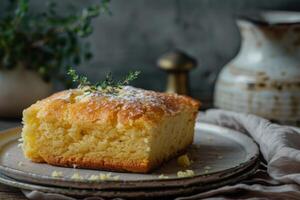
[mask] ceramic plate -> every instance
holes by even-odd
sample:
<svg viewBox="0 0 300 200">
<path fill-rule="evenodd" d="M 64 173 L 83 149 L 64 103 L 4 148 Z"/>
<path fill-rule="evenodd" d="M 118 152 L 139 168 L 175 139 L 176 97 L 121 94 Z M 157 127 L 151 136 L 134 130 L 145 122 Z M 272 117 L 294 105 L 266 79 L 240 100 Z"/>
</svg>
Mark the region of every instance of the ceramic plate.
<svg viewBox="0 0 300 200">
<path fill-rule="evenodd" d="M 19 181 L 6 176 L 0 173 L 0 183 L 26 190 L 32 190 L 47 193 L 57 194 L 61 194 L 69 196 L 82 197 L 89 197 L 94 196 L 106 198 L 114 198 L 147 199 L 151 199 L 155 198 L 164 199 L 172 197 L 185 196 L 194 194 L 202 192 L 230 184 L 233 184 L 242 180 L 253 174 L 257 169 L 259 165 L 258 160 L 257 162 L 240 172 L 233 177 L 219 181 L 208 184 L 201 185 L 193 185 L 188 187 L 168 188 L 157 188 L 145 189 L 141 188 L 132 190 L 102 190 L 92 189 L 94 190 L 85 189 L 67 188 L 51 186 L 40 185 Z M 53 200 L 56 197 L 52 196 Z"/>
<path fill-rule="evenodd" d="M 205 184 L 218 181 L 221 181 L 234 176 L 256 162 L 258 158 L 259 152 L 257 145 L 248 137 L 243 134 L 223 127 L 197 122 L 195 128 L 195 135 L 194 142 L 188 150 L 189 157 L 193 160 L 192 165 L 187 169 L 191 169 L 195 172 L 195 176 L 187 178 L 177 178 L 177 172 L 185 170 L 177 164 L 176 159 L 165 164 L 159 169 L 150 174 L 124 173 L 111 172 L 112 176 L 120 176 L 119 180 L 101 181 L 92 181 L 88 180 L 91 175 L 97 175 L 100 173 L 108 173 L 107 171 L 95 170 L 66 168 L 30 162 L 29 160 L 25 159 L 20 148 L 17 140 L 20 136 L 20 128 L 17 128 L 4 131 L 0 134 L 0 171 L 4 174 L 17 180 L 41 184 L 77 188 L 111 189 L 130 188 L 150 188 L 188 186 L 198 184 Z M 75 173 L 79 173 L 83 178 L 82 180 L 74 180 L 70 177 Z M 51 177 L 53 171 L 62 172 L 63 177 Z M 159 179 L 160 174 L 170 177 L 167 179 Z"/>
</svg>

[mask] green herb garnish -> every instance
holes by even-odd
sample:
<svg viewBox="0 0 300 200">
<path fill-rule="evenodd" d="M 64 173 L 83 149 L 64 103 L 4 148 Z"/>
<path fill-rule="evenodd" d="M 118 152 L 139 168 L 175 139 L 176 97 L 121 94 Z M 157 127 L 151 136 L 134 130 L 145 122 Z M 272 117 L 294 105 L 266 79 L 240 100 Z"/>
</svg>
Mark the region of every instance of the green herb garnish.
<svg viewBox="0 0 300 200">
<path fill-rule="evenodd" d="M 73 82 L 77 84 L 78 84 L 78 88 L 84 90 L 84 92 L 90 93 L 94 92 L 99 91 L 112 94 L 115 94 L 119 91 L 117 90 L 122 88 L 122 87 L 127 85 L 132 81 L 138 78 L 140 71 L 136 71 L 130 72 L 121 80 L 114 80 L 114 79 L 111 73 L 108 73 L 104 81 L 98 82 L 94 84 L 91 83 L 86 76 L 80 75 L 79 76 L 73 68 L 69 68 L 68 72 L 67 74 L 71 77 Z"/>
</svg>

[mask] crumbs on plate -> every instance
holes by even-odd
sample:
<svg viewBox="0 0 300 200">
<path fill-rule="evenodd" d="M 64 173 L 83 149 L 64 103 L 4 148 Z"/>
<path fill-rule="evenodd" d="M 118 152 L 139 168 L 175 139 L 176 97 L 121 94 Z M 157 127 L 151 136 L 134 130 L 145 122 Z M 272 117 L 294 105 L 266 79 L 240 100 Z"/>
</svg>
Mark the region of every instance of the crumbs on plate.
<svg viewBox="0 0 300 200">
<path fill-rule="evenodd" d="M 71 177 L 71 179 L 76 180 L 81 180 L 84 178 L 78 173 L 74 173 Z"/>
<path fill-rule="evenodd" d="M 118 176 L 112 176 L 112 174 L 111 173 L 103 174 L 105 173 L 100 173 L 99 176 L 100 180 L 119 180 L 120 177 Z"/>
<path fill-rule="evenodd" d="M 186 177 L 191 177 L 195 175 L 194 171 L 192 170 L 187 170 L 183 171 L 178 171 L 177 173 L 177 177 L 181 178 Z"/>
<path fill-rule="evenodd" d="M 191 165 L 191 161 L 188 156 L 189 155 L 186 154 L 182 155 L 177 158 L 177 162 L 179 165 L 179 166 L 183 167 L 187 167 Z"/>
<path fill-rule="evenodd" d="M 211 166 L 205 166 L 204 169 L 206 170 L 210 170 L 211 168 Z"/>
<path fill-rule="evenodd" d="M 205 166 L 204 169 L 205 171 L 204 172 L 205 174 L 209 173 L 212 168 L 211 166 Z"/>
<path fill-rule="evenodd" d="M 157 177 L 160 179 L 168 179 L 170 177 L 163 175 L 165 174 L 162 174 Z"/>
<path fill-rule="evenodd" d="M 88 180 L 93 181 L 99 180 L 99 176 L 97 175 L 91 175 Z"/>
<path fill-rule="evenodd" d="M 98 174 L 100 175 L 91 175 L 88 180 L 92 181 L 103 180 L 101 181 L 110 180 L 119 180 L 120 176 L 114 176 L 110 173 L 105 173 L 107 174 L 103 173 Z"/>
<path fill-rule="evenodd" d="M 62 177 L 63 175 L 63 173 L 59 171 L 53 171 L 51 175 L 53 177 Z"/>
</svg>

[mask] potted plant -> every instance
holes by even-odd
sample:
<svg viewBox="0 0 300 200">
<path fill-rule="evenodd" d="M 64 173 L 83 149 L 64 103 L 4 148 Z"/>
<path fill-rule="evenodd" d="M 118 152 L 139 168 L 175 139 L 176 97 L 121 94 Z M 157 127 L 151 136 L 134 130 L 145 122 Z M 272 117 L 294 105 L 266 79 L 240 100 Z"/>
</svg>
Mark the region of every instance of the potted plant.
<svg viewBox="0 0 300 200">
<path fill-rule="evenodd" d="M 38 99 L 48 96 L 52 92 L 54 80 L 59 80 L 67 84 L 66 73 L 66 66 L 80 64 L 82 60 L 86 60 L 90 59 L 92 55 L 88 48 L 88 44 L 80 39 L 89 36 L 92 32 L 91 20 L 99 15 L 103 11 L 107 10 L 109 0 L 102 1 L 102 3 L 85 8 L 80 12 L 68 14 L 60 15 L 56 12 L 56 5 L 53 3 L 49 3 L 45 12 L 35 14 L 29 13 L 29 4 L 28 0 L 20 0 L 16 1 L 11 1 L 9 6 L 3 16 L 0 17 L 0 117 L 13 117 L 20 116 L 23 109 L 31 104 Z"/>
</svg>

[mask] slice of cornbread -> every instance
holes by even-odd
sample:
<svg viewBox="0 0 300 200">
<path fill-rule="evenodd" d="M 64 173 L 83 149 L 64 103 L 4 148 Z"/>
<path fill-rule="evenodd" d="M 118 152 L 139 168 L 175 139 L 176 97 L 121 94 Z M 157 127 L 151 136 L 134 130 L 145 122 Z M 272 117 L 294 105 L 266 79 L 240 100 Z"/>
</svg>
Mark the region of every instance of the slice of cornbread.
<svg viewBox="0 0 300 200">
<path fill-rule="evenodd" d="M 23 128 L 22 132 L 24 153 L 27 158 L 35 162 L 45 162 L 54 165 L 71 167 L 75 165 L 82 168 L 88 168 L 136 172 L 147 172 L 186 149 L 193 141 L 195 119 L 199 108 L 199 102 L 188 97 L 172 94 L 161 93 L 134 88 L 126 85 L 116 94 L 108 94 L 100 92 L 86 93 L 79 89 L 62 91 L 32 105 L 23 112 Z"/>
</svg>

